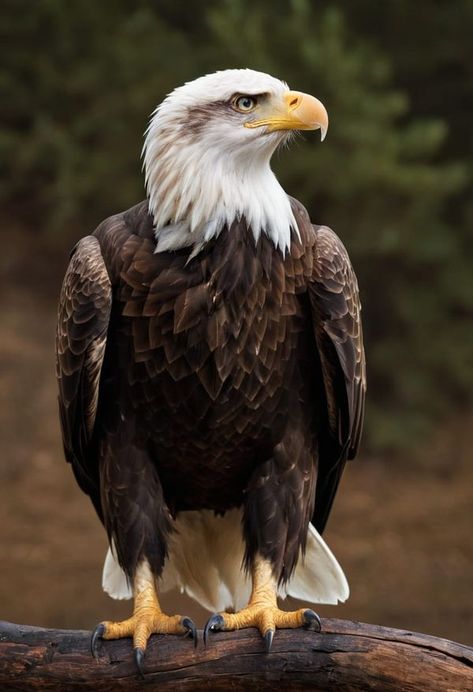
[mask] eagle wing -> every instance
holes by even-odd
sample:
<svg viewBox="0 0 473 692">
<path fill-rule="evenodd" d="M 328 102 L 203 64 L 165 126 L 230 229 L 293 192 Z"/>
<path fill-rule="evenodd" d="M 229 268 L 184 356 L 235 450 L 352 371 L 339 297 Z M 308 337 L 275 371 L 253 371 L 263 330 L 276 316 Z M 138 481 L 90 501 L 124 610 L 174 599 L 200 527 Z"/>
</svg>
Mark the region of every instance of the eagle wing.
<svg viewBox="0 0 473 692">
<path fill-rule="evenodd" d="M 96 455 L 92 449 L 95 423 L 99 397 L 100 376 L 104 359 L 112 301 L 111 283 L 102 256 L 98 239 L 92 236 L 87 236 L 78 242 L 72 252 L 70 261 L 61 290 L 56 337 L 56 372 L 59 390 L 59 405 L 63 442 L 66 459 L 71 463 L 77 480 L 82 490 L 90 496 L 100 517 L 101 514 L 99 482 Z"/>
<path fill-rule="evenodd" d="M 319 462 L 314 513 L 312 523 L 320 533 L 324 529 L 346 461 L 355 457 L 359 446 L 363 422 L 366 385 L 366 371 L 361 319 L 360 314 L 361 307 L 356 276 L 350 262 L 346 249 L 336 234 L 327 227 L 314 227 L 316 235 L 312 278 L 309 284 L 309 293 L 316 344 L 320 361 L 327 416 L 319 436 Z"/>
</svg>

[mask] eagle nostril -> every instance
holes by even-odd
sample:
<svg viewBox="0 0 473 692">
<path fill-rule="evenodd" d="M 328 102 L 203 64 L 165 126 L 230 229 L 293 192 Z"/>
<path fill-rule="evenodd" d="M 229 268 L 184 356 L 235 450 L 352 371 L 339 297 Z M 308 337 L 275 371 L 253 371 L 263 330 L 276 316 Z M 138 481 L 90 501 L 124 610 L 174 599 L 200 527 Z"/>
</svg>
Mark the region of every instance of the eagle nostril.
<svg viewBox="0 0 473 692">
<path fill-rule="evenodd" d="M 299 103 L 299 99 L 298 97 L 294 97 L 290 102 L 289 105 L 291 108 L 295 108 L 298 104 Z"/>
</svg>

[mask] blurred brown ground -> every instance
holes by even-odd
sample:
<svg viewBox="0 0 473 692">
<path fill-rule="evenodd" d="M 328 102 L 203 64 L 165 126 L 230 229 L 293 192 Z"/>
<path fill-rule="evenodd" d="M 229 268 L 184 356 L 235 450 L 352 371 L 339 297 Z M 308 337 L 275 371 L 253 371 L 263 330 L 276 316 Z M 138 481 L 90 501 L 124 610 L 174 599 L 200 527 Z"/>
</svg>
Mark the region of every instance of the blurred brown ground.
<svg viewBox="0 0 473 692">
<path fill-rule="evenodd" d="M 31 287 L 6 282 L 1 288 L 0 361 L 0 522 L 1 528 L 0 619 L 51 627 L 90 628 L 102 619 L 123 616 L 129 613 L 130 603 L 116 603 L 102 593 L 100 583 L 106 544 L 105 534 L 87 497 L 76 487 L 71 470 L 63 461 L 57 416 L 53 350 L 55 314 L 54 296 L 35 289 L 34 280 Z M 383 459 L 367 460 L 362 457 L 348 466 L 325 537 L 346 571 L 352 591 L 348 604 L 337 607 L 319 607 L 321 615 L 353 619 L 426 632 L 473 645 L 473 558 L 472 539 L 473 477 L 470 442 L 473 419 L 464 417 L 426 444 L 413 463 Z M 166 598 L 166 605 L 195 617 L 201 626 L 207 615 L 190 601 Z"/>
</svg>

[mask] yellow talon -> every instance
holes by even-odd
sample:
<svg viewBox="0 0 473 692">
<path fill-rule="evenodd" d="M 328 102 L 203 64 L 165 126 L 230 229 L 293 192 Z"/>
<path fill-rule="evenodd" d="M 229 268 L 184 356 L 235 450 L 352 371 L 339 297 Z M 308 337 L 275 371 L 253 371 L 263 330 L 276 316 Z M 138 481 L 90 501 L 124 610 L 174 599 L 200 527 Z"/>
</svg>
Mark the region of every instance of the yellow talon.
<svg viewBox="0 0 473 692">
<path fill-rule="evenodd" d="M 196 644 L 197 638 L 197 632 L 194 624 L 190 618 L 177 615 L 166 615 L 161 609 L 156 590 L 154 577 L 146 560 L 138 567 L 134 581 L 134 611 L 131 617 L 121 622 L 105 621 L 99 624 L 92 636 L 92 653 L 97 656 L 96 647 L 99 638 L 110 640 L 125 637 L 132 637 L 135 651 L 135 660 L 140 673 L 143 674 L 143 658 L 149 637 L 154 633 L 161 634 L 185 634 L 190 633 Z"/>
</svg>

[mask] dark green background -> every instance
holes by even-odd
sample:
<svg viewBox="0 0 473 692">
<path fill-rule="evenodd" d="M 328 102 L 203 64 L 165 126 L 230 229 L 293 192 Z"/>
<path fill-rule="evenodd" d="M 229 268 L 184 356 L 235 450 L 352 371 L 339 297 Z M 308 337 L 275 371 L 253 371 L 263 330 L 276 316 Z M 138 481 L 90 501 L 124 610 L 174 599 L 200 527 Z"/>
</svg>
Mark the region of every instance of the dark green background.
<svg viewBox="0 0 473 692">
<path fill-rule="evenodd" d="M 1 190 L 0 213 L 4 253 L 0 266 L 4 278 L 21 275 L 55 295 L 69 247 L 106 217 L 144 198 L 140 156 L 143 134 L 150 112 L 171 88 L 206 72 L 229 67 L 253 67 L 286 80 L 292 88 L 313 93 L 325 103 L 332 122 L 324 145 L 310 134 L 276 157 L 273 164 L 286 190 L 308 206 L 313 221 L 332 226 L 346 243 L 358 274 L 363 301 L 369 380 L 365 451 L 414 451 L 441 426 L 470 406 L 473 385 L 472 282 L 471 278 L 473 145 L 471 122 L 473 109 L 473 3 L 398 0 L 334 2 L 229 0 L 225 2 L 167 1 L 12 0 L 2 3 L 2 45 L 0 149 Z"/>
</svg>

